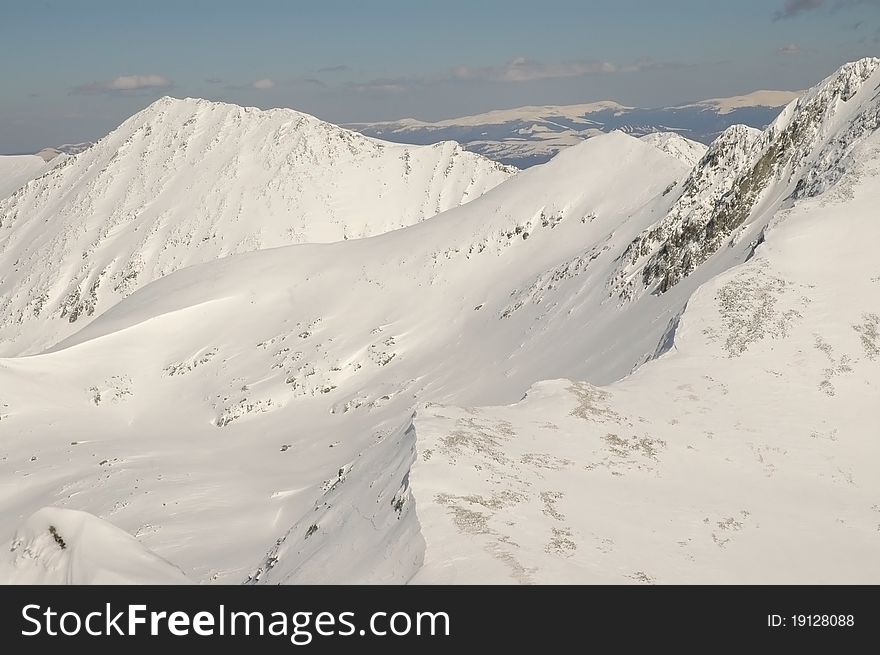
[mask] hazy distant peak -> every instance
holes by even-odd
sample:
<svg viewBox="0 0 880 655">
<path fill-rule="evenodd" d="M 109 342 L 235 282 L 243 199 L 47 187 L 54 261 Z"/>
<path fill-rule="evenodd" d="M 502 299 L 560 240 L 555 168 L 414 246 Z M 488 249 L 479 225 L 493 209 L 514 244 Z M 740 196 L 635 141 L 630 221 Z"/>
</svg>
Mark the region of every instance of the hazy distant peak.
<svg viewBox="0 0 880 655">
<path fill-rule="evenodd" d="M 704 107 L 711 108 L 722 114 L 728 114 L 737 109 L 749 107 L 782 107 L 799 97 L 803 91 L 758 90 L 747 94 L 722 98 L 707 99 L 690 105 L 682 105 L 682 107 Z"/>
</svg>

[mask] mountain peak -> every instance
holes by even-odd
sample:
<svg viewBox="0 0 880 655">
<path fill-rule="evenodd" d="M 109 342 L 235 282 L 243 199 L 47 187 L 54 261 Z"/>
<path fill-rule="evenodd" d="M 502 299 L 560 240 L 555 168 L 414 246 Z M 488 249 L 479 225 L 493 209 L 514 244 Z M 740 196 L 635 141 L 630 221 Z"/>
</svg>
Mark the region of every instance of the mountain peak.
<svg viewBox="0 0 880 655">
<path fill-rule="evenodd" d="M 655 132 L 641 137 L 641 140 L 654 146 L 666 153 L 675 157 L 689 166 L 695 166 L 705 154 L 707 150 L 706 146 L 700 143 L 690 140 L 675 132 Z"/>
<path fill-rule="evenodd" d="M 329 242 L 369 236 L 413 224 L 479 196 L 511 176 L 516 171 L 448 142 L 429 146 L 412 146 L 379 141 L 289 109 L 264 110 L 193 98 L 177 99 L 167 95 L 132 117 L 80 155 L 63 162 L 0 202 L 0 223 L 7 235 L 0 250 L 0 268 L 9 272 L 0 279 L 0 351 L 45 347 L 145 284 L 183 267 L 233 254 L 299 243 Z"/>
<path fill-rule="evenodd" d="M 312 115 L 290 108 L 275 108 L 263 109 L 253 106 L 240 105 L 233 103 L 194 97 L 187 97 L 179 98 L 166 95 L 153 102 L 140 112 L 132 116 L 129 120 L 148 117 L 170 111 L 185 113 L 208 112 L 223 112 L 254 116 L 261 119 L 284 116 L 291 120 L 296 119 L 303 119 L 328 126 L 340 130 L 345 129 L 326 122 Z"/>
</svg>

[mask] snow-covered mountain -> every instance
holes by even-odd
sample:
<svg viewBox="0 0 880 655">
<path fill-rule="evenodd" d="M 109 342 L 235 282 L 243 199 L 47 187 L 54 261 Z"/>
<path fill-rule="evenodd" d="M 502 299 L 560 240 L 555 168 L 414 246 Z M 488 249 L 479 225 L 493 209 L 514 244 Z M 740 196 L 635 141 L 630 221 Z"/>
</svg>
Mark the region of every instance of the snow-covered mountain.
<svg viewBox="0 0 880 655">
<path fill-rule="evenodd" d="M 465 145 L 468 149 L 496 160 L 523 168 L 545 162 L 561 150 L 603 133 L 619 130 L 638 136 L 661 132 L 675 132 L 691 140 L 707 144 L 714 140 L 724 129 L 735 124 L 746 124 L 761 129 L 777 116 L 780 108 L 799 96 L 799 92 L 777 91 L 758 91 L 750 94 L 728 98 L 718 98 L 666 108 L 644 108 L 628 107 L 612 101 L 560 106 L 529 106 L 434 122 L 427 122 L 409 118 L 391 122 L 351 124 L 352 128 L 369 135 L 393 141 L 428 144 L 443 139 L 453 139 Z"/>
<path fill-rule="evenodd" d="M 689 265 L 668 270 L 655 290 L 664 295 L 683 285 L 688 276 L 729 266 L 697 289 L 660 343 L 652 360 L 624 380 L 605 387 L 567 380 L 537 383 L 519 403 L 504 407 L 460 408 L 427 404 L 419 409 L 412 424 L 417 453 L 409 478 L 426 554 L 413 582 L 521 582 L 861 583 L 880 580 L 880 567 L 873 556 L 880 527 L 879 485 L 875 473 L 880 456 L 880 434 L 870 421 L 880 381 L 880 266 L 871 246 L 880 236 L 875 208 L 880 204 L 880 59 L 867 59 L 846 66 L 793 104 L 762 134 L 739 126 L 724 133 L 692 172 L 672 210 L 631 245 L 627 252 Z M 747 263 L 730 267 L 730 251 L 742 250 L 732 231 L 762 235 L 750 244 Z M 656 280 L 648 264 L 639 282 Z"/>
<path fill-rule="evenodd" d="M 873 422 L 880 386 L 880 261 L 870 253 L 880 234 L 876 211 L 880 198 L 880 139 L 875 135 L 854 153 L 858 161 L 831 192 L 804 200 L 776 217 L 752 260 L 712 279 L 695 293 L 665 345 L 667 352 L 624 380 L 604 388 L 568 380 L 537 383 L 521 402 L 503 407 L 465 408 L 437 405 L 419 407 L 413 425 L 417 455 L 408 479 L 425 548 L 424 562 L 412 581 L 438 583 L 715 583 L 860 584 L 880 582 L 880 561 L 874 556 L 880 537 L 880 483 L 876 474 L 880 456 L 880 432 Z"/>
<path fill-rule="evenodd" d="M 848 170 L 853 147 L 880 127 L 880 78 L 877 74 L 880 59 L 865 59 L 845 66 L 826 81 L 786 107 L 780 116 L 762 134 L 739 125 L 728 129 L 712 146 L 684 183 L 682 193 L 668 214 L 629 247 L 621 270 L 623 295 L 627 297 L 651 288 L 662 294 L 710 258 L 725 244 L 732 247 L 744 239 L 762 240 L 761 230 L 779 209 L 800 198 L 819 195 L 835 183 Z"/>
<path fill-rule="evenodd" d="M 261 249 L 182 268 L 138 289 L 44 353 L 0 360 L 0 542 L 10 544 L 0 576 L 31 580 L 25 549 L 44 567 L 43 581 L 63 581 L 70 567 L 51 546 L 56 537 L 74 542 L 41 507 L 85 511 L 134 536 L 145 551 L 128 546 L 120 552 L 154 561 L 158 578 L 171 574 L 166 559 L 194 582 L 776 582 L 880 581 L 876 556 L 879 442 L 869 417 L 880 381 L 880 269 L 872 247 L 878 235 L 880 134 L 871 127 L 880 108 L 880 59 L 848 65 L 791 105 L 765 132 L 732 128 L 691 167 L 683 153 L 617 132 L 591 138 L 505 181 L 472 201 L 405 228 L 368 238 Z M 733 229 L 692 249 L 680 225 L 701 229 L 713 222 Z M 678 262 L 679 248 L 696 254 L 667 279 L 644 275 L 657 262 Z M 87 570 L 103 575 L 100 551 L 79 550 Z M 737 220 L 718 221 L 733 206 Z"/>
<path fill-rule="evenodd" d="M 449 142 L 421 147 L 385 143 L 337 127 L 292 110 L 260 110 L 199 100 L 163 98 L 133 117 L 89 149 L 54 166 L 47 173 L 0 202 L 0 353 L 34 352 L 66 336 L 134 290 L 177 269 L 230 254 L 303 242 L 320 242 L 367 236 L 412 224 L 477 197 L 515 172 Z"/>
<path fill-rule="evenodd" d="M 801 96 L 802 91 L 759 90 L 747 94 L 721 98 L 713 98 L 704 100 L 691 104 L 687 104 L 676 107 L 680 109 L 697 108 L 714 110 L 721 114 L 730 114 L 739 109 L 760 107 L 765 108 L 777 108 L 782 107 Z"/>
<path fill-rule="evenodd" d="M 689 166 L 694 167 L 700 161 L 707 151 L 707 147 L 701 143 L 689 140 L 674 132 L 655 132 L 641 137 L 641 140 L 652 145 L 669 154 L 677 158 Z"/>
</svg>

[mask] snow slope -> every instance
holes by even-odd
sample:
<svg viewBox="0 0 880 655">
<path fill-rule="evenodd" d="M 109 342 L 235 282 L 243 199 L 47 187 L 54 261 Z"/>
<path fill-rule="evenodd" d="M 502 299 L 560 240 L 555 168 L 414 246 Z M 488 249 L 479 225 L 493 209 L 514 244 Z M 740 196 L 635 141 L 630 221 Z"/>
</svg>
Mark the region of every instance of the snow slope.
<svg viewBox="0 0 880 655">
<path fill-rule="evenodd" d="M 438 583 L 817 583 L 876 584 L 880 579 L 880 481 L 876 475 L 880 454 L 880 436 L 874 420 L 880 383 L 880 264 L 869 246 L 880 238 L 876 209 L 880 200 L 880 141 L 875 134 L 856 156 L 865 163 L 846 173 L 833 191 L 781 213 L 768 228 L 766 240 L 749 262 L 711 280 L 692 297 L 664 354 L 621 382 L 603 388 L 565 380 L 537 383 L 522 401 L 510 406 L 468 409 L 435 405 L 419 408 L 414 425 L 418 456 L 408 479 L 426 548 L 424 564 L 412 581 Z"/>
<path fill-rule="evenodd" d="M 6 155 L 0 157 L 0 200 L 10 195 L 26 183 L 39 175 L 48 168 L 46 161 L 37 155 Z"/>
<path fill-rule="evenodd" d="M 0 542 L 13 544 L 16 527 L 45 505 L 90 512 L 126 532 L 197 582 L 692 581 L 876 581 L 877 434 L 866 417 L 876 398 L 880 275 L 872 248 L 876 239 L 880 135 L 870 127 L 877 110 L 877 60 L 864 60 L 844 68 L 791 106 L 766 132 L 734 128 L 694 166 L 620 131 L 590 139 L 506 181 L 473 201 L 406 228 L 363 239 L 263 249 L 184 268 L 147 284 L 50 349 L 34 356 L 0 359 Z M 703 243 L 699 261 L 666 284 L 643 286 L 643 269 L 655 251 L 671 258 L 685 240 L 657 226 L 712 222 L 723 204 L 747 209 L 728 236 Z"/>
<path fill-rule="evenodd" d="M 474 198 L 511 176 L 513 171 L 449 143 L 420 147 L 382 143 L 291 110 L 260 110 L 199 100 L 163 98 L 133 117 L 95 145 L 54 167 L 45 175 L 0 202 L 0 354 L 32 353 L 71 333 L 134 290 L 177 269 L 230 254 L 303 242 L 322 242 L 367 236 L 409 225 Z"/>
</svg>

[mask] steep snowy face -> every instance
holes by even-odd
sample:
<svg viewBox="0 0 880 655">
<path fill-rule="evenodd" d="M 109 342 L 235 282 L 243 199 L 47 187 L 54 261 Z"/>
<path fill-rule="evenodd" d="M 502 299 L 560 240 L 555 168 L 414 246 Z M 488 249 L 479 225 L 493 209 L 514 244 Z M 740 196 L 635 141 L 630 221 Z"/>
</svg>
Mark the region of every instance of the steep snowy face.
<svg viewBox="0 0 880 655">
<path fill-rule="evenodd" d="M 761 134 L 740 125 L 730 128 L 714 143 L 684 184 L 676 202 L 666 216 L 632 242 L 612 283 L 613 290 L 627 300 L 651 288 L 663 294 L 714 255 L 718 250 L 748 234 L 756 238 L 770 216 L 786 201 L 821 193 L 835 182 L 846 169 L 850 150 L 880 125 L 880 59 L 864 59 L 845 66 L 786 108 L 777 120 Z"/>
<path fill-rule="evenodd" d="M 749 167 L 751 153 L 761 136 L 761 131 L 742 125 L 734 125 L 727 129 L 708 149 L 682 184 L 680 189 L 670 188 L 665 191 L 676 199 L 667 215 L 643 233 L 629 245 L 623 257 L 624 265 L 619 270 L 613 282 L 618 292 L 627 299 L 635 293 L 633 268 L 644 260 L 645 256 L 656 254 L 658 260 L 665 251 L 662 247 L 668 243 L 674 244 L 683 239 L 680 235 L 695 217 L 710 215 L 718 204 L 731 190 L 738 176 Z"/>
<path fill-rule="evenodd" d="M 177 269 L 236 253 L 303 242 L 326 242 L 373 235 L 412 224 L 477 197 L 511 176 L 514 171 L 448 142 L 423 147 L 383 143 L 291 110 L 261 110 L 199 100 L 163 98 L 132 118 L 94 146 L 64 161 L 0 203 L 0 353 L 33 352 L 70 333 L 134 290 Z"/>
<path fill-rule="evenodd" d="M 686 138 L 674 132 L 656 132 L 640 137 L 641 140 L 658 148 L 662 151 L 678 159 L 689 166 L 694 167 L 707 152 L 707 146 L 701 143 Z"/>
</svg>

